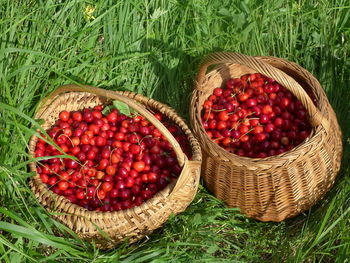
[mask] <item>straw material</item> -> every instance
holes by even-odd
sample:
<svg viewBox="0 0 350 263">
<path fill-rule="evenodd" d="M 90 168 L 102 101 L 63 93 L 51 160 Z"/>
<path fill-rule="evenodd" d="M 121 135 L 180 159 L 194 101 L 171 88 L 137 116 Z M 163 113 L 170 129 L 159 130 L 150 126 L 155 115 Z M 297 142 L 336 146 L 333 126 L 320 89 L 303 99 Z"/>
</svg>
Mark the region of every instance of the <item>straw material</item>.
<svg viewBox="0 0 350 263">
<path fill-rule="evenodd" d="M 64 110 L 73 111 L 108 103 L 112 100 L 118 100 L 127 103 L 130 107 L 135 109 L 159 129 L 172 145 L 176 153 L 179 163 L 183 168 L 178 179 L 140 206 L 125 210 L 112 212 L 90 211 L 72 203 L 64 197 L 55 194 L 43 184 L 38 173 L 30 179 L 30 187 L 39 201 L 49 212 L 54 212 L 53 216 L 71 229 L 81 238 L 86 241 L 95 242 L 96 246 L 102 249 L 111 248 L 126 239 L 131 243 L 136 241 L 149 234 L 155 229 L 160 227 L 168 218 L 170 214 L 177 214 L 185 210 L 193 199 L 197 191 L 200 177 L 201 153 L 199 145 L 184 122 L 173 109 L 152 99 L 147 98 L 139 94 L 128 92 L 114 92 L 88 86 L 66 85 L 58 89 L 48 98 L 43 101 L 39 110 L 34 118 L 46 120 L 42 128 L 47 129 L 53 125 L 58 118 L 60 112 Z M 190 143 L 192 151 L 192 159 L 188 160 L 178 143 L 168 130 L 146 108 L 159 111 L 180 127 L 186 135 Z M 38 138 L 34 135 L 29 141 L 29 152 L 33 157 Z M 36 171 L 36 163 L 32 162 L 30 166 L 31 171 Z"/>
<path fill-rule="evenodd" d="M 194 134 L 201 144 L 203 157 L 202 173 L 206 186 L 215 196 L 224 201 L 231 207 L 239 207 L 246 216 L 263 221 L 280 221 L 295 216 L 308 209 L 320 199 L 331 187 L 340 168 L 342 149 L 341 131 L 334 112 L 320 84 L 310 73 L 300 66 L 289 61 L 273 57 L 252 57 L 240 54 L 223 52 L 210 55 L 203 60 L 197 78 L 196 88 L 192 96 L 190 115 Z M 201 123 L 201 117 L 202 105 L 215 88 L 220 87 L 229 79 L 240 77 L 245 74 L 259 72 L 274 79 L 291 91 L 305 106 L 309 114 L 309 119 L 314 128 L 311 135 L 302 143 L 290 151 L 276 156 L 260 159 L 241 157 L 226 151 L 211 140 L 207 135 Z M 317 99 L 316 107 L 302 87 L 310 89 L 315 95 Z M 216 68 L 206 74 L 209 65 L 220 64 Z"/>
</svg>

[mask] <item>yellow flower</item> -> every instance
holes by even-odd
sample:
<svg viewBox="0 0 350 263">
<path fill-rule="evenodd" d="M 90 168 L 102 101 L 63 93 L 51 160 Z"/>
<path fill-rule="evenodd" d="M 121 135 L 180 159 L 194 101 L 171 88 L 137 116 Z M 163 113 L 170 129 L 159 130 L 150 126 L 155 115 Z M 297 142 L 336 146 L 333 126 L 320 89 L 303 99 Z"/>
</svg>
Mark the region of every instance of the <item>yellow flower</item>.
<svg viewBox="0 0 350 263">
<path fill-rule="evenodd" d="M 96 8 L 94 7 L 96 6 L 88 5 L 87 5 L 84 11 L 84 16 L 86 20 L 91 21 L 89 20 L 93 20 L 96 18 L 92 15 Z"/>
</svg>

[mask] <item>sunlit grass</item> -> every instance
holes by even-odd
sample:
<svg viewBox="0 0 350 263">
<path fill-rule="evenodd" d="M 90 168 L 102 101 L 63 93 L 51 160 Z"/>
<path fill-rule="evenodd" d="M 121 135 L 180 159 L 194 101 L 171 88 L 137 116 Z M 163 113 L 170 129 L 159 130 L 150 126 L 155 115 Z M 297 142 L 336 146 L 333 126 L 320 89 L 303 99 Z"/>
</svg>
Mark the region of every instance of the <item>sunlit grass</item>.
<svg viewBox="0 0 350 263">
<path fill-rule="evenodd" d="M 349 54 L 350 50 L 349 5 L 347 0 L 313 1 L 204 0 L 92 1 L 30 1 L 0 0 L 0 262 L 211 262 L 343 262 L 350 257 L 350 182 L 349 177 L 350 91 L 348 87 L 350 71 Z M 81 242 L 71 230 L 53 219 L 38 203 L 27 185 L 28 178 L 32 176 L 26 165 L 28 161 L 27 146 L 29 138 L 35 131 L 34 111 L 40 100 L 60 85 L 70 83 L 88 84 L 114 90 L 130 90 L 150 96 L 175 108 L 184 118 L 188 118 L 188 102 L 199 61 L 204 55 L 217 50 L 235 51 L 251 55 L 266 55 L 282 57 L 297 62 L 315 75 L 325 89 L 338 117 L 344 136 L 344 155 L 342 168 L 335 185 L 322 201 L 306 213 L 281 223 L 263 223 L 246 219 L 234 209 L 228 209 L 201 187 L 195 200 L 185 212 L 175 217 L 171 217 L 163 228 L 157 230 L 146 239 L 130 246 L 123 244 L 111 251 L 99 251 L 93 245 Z"/>
</svg>

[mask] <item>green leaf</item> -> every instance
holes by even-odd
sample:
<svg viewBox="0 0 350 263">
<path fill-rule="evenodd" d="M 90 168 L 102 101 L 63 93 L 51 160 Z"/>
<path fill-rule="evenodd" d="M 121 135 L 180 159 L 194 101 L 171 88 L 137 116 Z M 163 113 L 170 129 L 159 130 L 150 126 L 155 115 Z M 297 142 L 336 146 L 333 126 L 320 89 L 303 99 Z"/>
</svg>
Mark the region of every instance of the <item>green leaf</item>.
<svg viewBox="0 0 350 263">
<path fill-rule="evenodd" d="M 126 103 L 120 101 L 114 100 L 113 102 L 113 106 L 117 109 L 118 109 L 121 114 L 125 114 L 127 116 L 131 116 L 132 113 L 136 113 L 136 111 L 128 106 Z"/>
<path fill-rule="evenodd" d="M 113 102 L 113 106 L 118 109 L 121 114 L 126 114 L 124 115 L 130 116 L 131 112 L 129 106 L 126 104 L 122 102 L 114 100 Z"/>
<path fill-rule="evenodd" d="M 109 115 L 107 114 L 111 111 L 112 107 L 111 105 L 104 107 L 103 111 L 102 109 L 102 114 L 105 115 Z"/>
</svg>

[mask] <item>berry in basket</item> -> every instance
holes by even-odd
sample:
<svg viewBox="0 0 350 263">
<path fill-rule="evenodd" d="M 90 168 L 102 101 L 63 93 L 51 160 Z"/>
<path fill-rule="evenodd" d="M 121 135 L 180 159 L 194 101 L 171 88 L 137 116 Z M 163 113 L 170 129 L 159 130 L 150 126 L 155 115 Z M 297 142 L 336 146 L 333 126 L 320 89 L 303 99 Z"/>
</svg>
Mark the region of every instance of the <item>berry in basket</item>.
<svg viewBox="0 0 350 263">
<path fill-rule="evenodd" d="M 53 156 L 62 155 L 61 151 L 76 158 L 53 158 L 41 161 L 37 169 L 41 179 L 54 193 L 64 196 L 73 203 L 91 210 L 104 211 L 118 211 L 140 205 L 163 189 L 172 181 L 180 175 L 182 169 L 179 165 L 174 151 L 171 145 L 158 129 L 142 116 L 130 112 L 127 105 L 115 101 L 116 108 L 111 109 L 100 105 L 96 106 L 92 109 L 87 108 L 77 111 L 61 111 L 55 124 L 49 129 L 48 134 L 55 143 L 59 146 L 60 150 L 40 139 L 36 145 L 35 157 Z M 178 126 L 173 124 L 158 112 L 153 115 L 165 125 L 179 143 L 184 153 L 190 158 L 190 148 L 189 143 L 184 133 Z"/>
<path fill-rule="evenodd" d="M 203 126 L 210 138 L 226 150 L 241 156 L 256 158 L 263 158 L 280 154 L 292 149 L 306 139 L 310 134 L 311 130 L 311 126 L 307 118 L 307 111 L 300 101 L 289 91 L 274 80 L 258 73 L 244 75 L 239 78 L 232 78 L 227 81 L 222 88 L 216 88 L 204 103 L 201 118 Z M 315 97 L 311 94 L 313 101 L 315 101 Z"/>
</svg>

